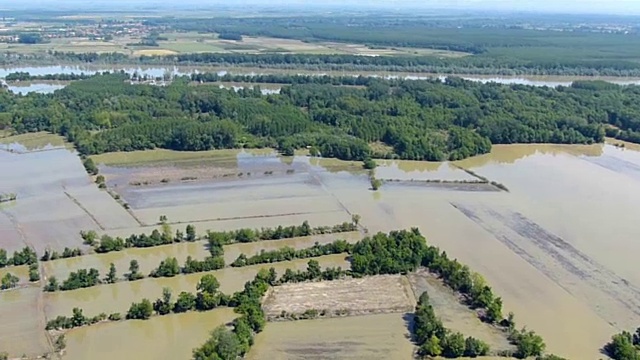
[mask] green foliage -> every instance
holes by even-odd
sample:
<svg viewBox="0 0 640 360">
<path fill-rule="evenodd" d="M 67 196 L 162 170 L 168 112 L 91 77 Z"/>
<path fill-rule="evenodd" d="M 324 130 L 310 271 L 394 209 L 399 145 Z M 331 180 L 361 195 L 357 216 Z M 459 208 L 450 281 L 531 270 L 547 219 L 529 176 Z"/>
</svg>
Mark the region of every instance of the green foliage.
<svg viewBox="0 0 640 360">
<path fill-rule="evenodd" d="M 122 317 L 120 313 L 113 313 L 109 315 L 108 320 L 113 321 L 119 321 L 123 318 Z"/>
<path fill-rule="evenodd" d="M 48 278 L 48 280 L 47 284 L 44 288 L 44 291 L 49 292 L 54 292 L 58 290 L 59 289 L 59 285 L 57 280 L 55 276 L 52 276 Z"/>
<path fill-rule="evenodd" d="M 212 359 L 223 360 L 235 360 L 242 354 L 243 348 L 236 334 L 228 329 L 223 325 L 221 325 L 214 330 L 208 340 L 199 348 L 193 351 L 193 360 L 208 360 Z"/>
<path fill-rule="evenodd" d="M 116 282 L 117 280 L 116 266 L 112 263 L 110 263 L 110 266 L 109 271 L 107 275 L 104 280 L 106 282 L 104 283 L 112 284 Z"/>
<path fill-rule="evenodd" d="M 363 161 L 363 168 L 368 170 L 372 170 L 376 168 L 377 166 L 377 164 L 374 159 L 368 158 Z"/>
<path fill-rule="evenodd" d="M 414 228 L 410 231 L 393 231 L 388 234 L 378 233 L 372 237 L 368 237 L 360 241 L 354 245 L 351 258 L 351 266 L 353 274 L 368 275 L 406 273 L 415 270 L 422 262 L 427 248 L 425 240 L 420 234 L 418 230 Z"/>
<path fill-rule="evenodd" d="M 316 242 L 313 247 L 297 250 L 293 248 L 286 246 L 280 249 L 268 251 L 263 250 L 258 254 L 247 258 L 244 254 L 239 255 L 237 259 L 230 265 L 234 267 L 240 267 L 258 264 L 288 261 L 295 259 L 310 258 L 326 255 L 350 252 L 353 246 L 344 240 L 337 240 L 332 243 L 323 245 Z"/>
<path fill-rule="evenodd" d="M 32 282 L 36 282 L 40 280 L 40 276 L 38 264 L 36 263 L 29 265 L 29 281 Z"/>
<path fill-rule="evenodd" d="M 6 273 L 2 278 L 0 284 L 0 290 L 6 290 L 11 289 L 16 287 L 19 281 L 18 277 L 10 273 Z"/>
<path fill-rule="evenodd" d="M 56 351 L 61 351 L 65 349 L 66 348 L 66 344 L 65 335 L 63 334 L 59 336 L 54 343 L 54 347 Z"/>
<path fill-rule="evenodd" d="M 155 312 L 159 315 L 165 315 L 170 313 L 172 309 L 173 305 L 171 298 L 172 296 L 171 289 L 167 288 L 163 288 L 163 294 L 161 299 L 157 299 L 153 306 Z"/>
<path fill-rule="evenodd" d="M 137 260 L 134 259 L 130 261 L 129 273 L 125 275 L 128 281 L 135 281 L 141 279 L 145 277 L 139 272 L 139 264 Z"/>
<path fill-rule="evenodd" d="M 96 232 L 92 230 L 88 231 L 81 231 L 80 234 L 83 239 L 83 244 L 91 246 L 94 246 L 97 240 L 98 236 Z"/>
<path fill-rule="evenodd" d="M 6 250 L 0 248 L 0 268 L 6 267 L 9 263 Z"/>
<path fill-rule="evenodd" d="M 605 352 L 614 360 L 640 360 L 640 328 L 638 328 L 633 336 L 630 332 L 624 331 L 612 337 L 611 342 L 607 343 L 604 347 Z"/>
<path fill-rule="evenodd" d="M 76 248 L 72 249 L 67 247 L 65 247 L 62 253 L 63 254 L 60 254 L 55 251 L 51 252 L 47 249 L 43 255 L 40 259 L 41 261 L 45 261 L 54 260 L 61 258 L 68 258 L 82 256 L 83 254 L 82 250 L 80 248 Z"/>
<path fill-rule="evenodd" d="M 159 266 L 150 273 L 149 277 L 172 277 L 180 274 L 181 270 L 177 260 L 174 256 L 173 258 L 168 258 L 162 261 Z"/>
<path fill-rule="evenodd" d="M 481 340 L 476 339 L 472 337 L 468 337 L 465 341 L 465 345 L 464 356 L 474 358 L 480 356 L 484 356 L 488 354 L 489 350 L 489 346 Z"/>
<path fill-rule="evenodd" d="M 137 319 L 146 320 L 150 318 L 153 312 L 153 306 L 149 300 L 145 298 L 139 303 L 132 303 L 127 313 L 126 318 L 129 319 Z"/>
<path fill-rule="evenodd" d="M 542 338 L 533 331 L 527 331 L 524 327 L 521 331 L 516 330 L 512 331 L 509 336 L 509 340 L 515 345 L 516 345 L 517 349 L 515 356 L 522 359 L 533 356 L 541 356 L 544 351 L 546 346 Z"/>
<path fill-rule="evenodd" d="M 83 162 L 85 169 L 90 175 L 94 175 L 94 176 L 98 174 L 99 170 L 91 158 L 86 158 Z"/>
<path fill-rule="evenodd" d="M 28 247 L 24 247 L 21 251 L 15 251 L 12 258 L 11 258 L 9 263 L 15 266 L 26 265 L 37 263 L 37 256 L 34 250 Z"/>
<path fill-rule="evenodd" d="M 94 286 L 100 284 L 99 273 L 97 269 L 92 268 L 88 270 L 82 268 L 76 272 L 71 272 L 69 276 L 61 285 L 59 289 L 63 291 L 73 290 L 81 288 L 85 288 Z"/>
<path fill-rule="evenodd" d="M 190 293 L 186 292 L 181 292 L 178 296 L 176 303 L 174 305 L 173 311 L 176 313 L 180 313 L 189 311 L 195 309 L 196 303 L 196 296 Z"/>
</svg>

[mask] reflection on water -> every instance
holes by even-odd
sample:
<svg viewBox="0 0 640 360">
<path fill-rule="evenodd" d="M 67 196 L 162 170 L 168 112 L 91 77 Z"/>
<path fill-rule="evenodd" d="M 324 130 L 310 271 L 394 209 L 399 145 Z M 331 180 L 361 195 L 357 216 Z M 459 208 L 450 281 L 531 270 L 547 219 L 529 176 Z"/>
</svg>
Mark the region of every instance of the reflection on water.
<svg viewBox="0 0 640 360">
<path fill-rule="evenodd" d="M 191 358 L 192 350 L 201 345 L 208 339 L 210 332 L 218 326 L 229 323 L 237 316 L 231 308 L 221 308 L 206 312 L 194 312 L 154 317 L 145 321 L 125 321 L 114 323 L 107 323 L 74 329 L 66 334 L 67 347 L 64 360 L 102 360 L 125 359 L 149 360 L 168 359 L 175 360 Z M 178 295 L 174 292 L 174 299 Z"/>
<path fill-rule="evenodd" d="M 477 180 L 476 178 L 448 163 L 398 160 L 380 160 L 376 169 L 376 177 L 381 179 L 414 180 L 443 180 L 447 181 L 462 180 Z"/>
<path fill-rule="evenodd" d="M 57 90 L 62 89 L 67 85 L 60 84 L 38 83 L 31 83 L 27 85 L 12 85 L 8 86 L 8 89 L 13 92 L 18 94 L 25 95 L 32 92 L 45 94 L 52 93 Z"/>
<path fill-rule="evenodd" d="M 493 145 L 491 153 L 470 158 L 455 162 L 455 164 L 464 168 L 479 168 L 491 163 L 504 164 L 512 164 L 521 159 L 536 155 L 549 155 L 556 156 L 560 155 L 583 156 L 591 157 L 600 156 L 603 152 L 603 144 L 585 145 L 566 145 L 544 144 L 516 144 L 512 145 Z"/>
</svg>

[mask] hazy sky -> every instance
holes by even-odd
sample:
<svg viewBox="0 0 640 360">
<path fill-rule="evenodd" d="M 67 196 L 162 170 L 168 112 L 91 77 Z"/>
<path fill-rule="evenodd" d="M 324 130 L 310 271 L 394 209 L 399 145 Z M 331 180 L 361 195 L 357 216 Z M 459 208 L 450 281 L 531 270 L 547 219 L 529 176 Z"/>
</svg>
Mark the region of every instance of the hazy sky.
<svg viewBox="0 0 640 360">
<path fill-rule="evenodd" d="M 179 6 L 184 8 L 189 6 L 212 7 L 222 4 L 239 6 L 247 3 L 256 4 L 273 5 L 277 4 L 285 6 L 294 4 L 298 6 L 308 4 L 324 4 L 358 6 L 391 6 L 395 8 L 432 8 L 445 9 L 533 11 L 548 12 L 581 13 L 640 14 L 640 0 L 319 0 L 185 0 L 179 1 L 165 0 L 43 0 L 0 0 L 0 8 L 32 8 L 79 9 L 98 6 L 100 7 L 107 6 L 112 9 L 126 10 L 140 6 L 161 8 Z"/>
</svg>

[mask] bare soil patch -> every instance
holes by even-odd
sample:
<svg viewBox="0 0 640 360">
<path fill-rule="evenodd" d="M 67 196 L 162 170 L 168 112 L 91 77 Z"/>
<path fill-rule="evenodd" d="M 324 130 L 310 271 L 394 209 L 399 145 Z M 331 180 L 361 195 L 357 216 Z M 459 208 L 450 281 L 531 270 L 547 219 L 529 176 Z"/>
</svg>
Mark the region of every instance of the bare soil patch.
<svg viewBox="0 0 640 360">
<path fill-rule="evenodd" d="M 302 314 L 306 312 L 315 310 L 319 312 L 319 316 L 329 317 L 378 313 L 395 313 L 412 311 L 416 301 L 405 276 L 389 275 L 374 276 L 357 279 L 290 284 L 274 287 L 265 296 L 263 306 L 268 320 L 276 320 L 283 319 L 282 314 Z"/>
</svg>

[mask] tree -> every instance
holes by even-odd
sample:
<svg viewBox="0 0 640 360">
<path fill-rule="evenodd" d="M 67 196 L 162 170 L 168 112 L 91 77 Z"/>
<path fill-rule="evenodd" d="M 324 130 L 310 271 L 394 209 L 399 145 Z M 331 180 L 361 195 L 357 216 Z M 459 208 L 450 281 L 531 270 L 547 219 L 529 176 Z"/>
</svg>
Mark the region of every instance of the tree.
<svg viewBox="0 0 640 360">
<path fill-rule="evenodd" d="M 605 345 L 604 350 L 612 359 L 617 360 L 640 360 L 640 352 L 639 354 L 638 349 L 634 344 L 634 338 L 630 332 L 624 331 L 620 333 L 613 336 L 611 342 Z"/>
<path fill-rule="evenodd" d="M 110 265 L 109 271 L 105 279 L 105 282 L 108 283 L 112 284 L 116 282 L 117 281 L 117 277 L 116 268 L 113 262 Z"/>
<path fill-rule="evenodd" d="M 32 282 L 36 282 L 40 280 L 40 277 L 38 265 L 39 264 L 35 263 L 30 265 L 29 266 L 29 281 Z"/>
<path fill-rule="evenodd" d="M 376 168 L 377 166 L 377 164 L 373 159 L 369 158 L 368 158 L 363 161 L 363 168 L 368 170 L 372 170 Z"/>
<path fill-rule="evenodd" d="M 181 292 L 178 297 L 173 309 L 174 313 L 181 313 L 189 311 L 195 309 L 196 302 L 196 298 L 193 294 L 186 292 Z"/>
<path fill-rule="evenodd" d="M 442 342 L 443 354 L 446 357 L 455 358 L 463 356 L 465 351 L 465 340 L 464 336 L 460 333 L 456 332 L 457 333 L 447 334 Z"/>
<path fill-rule="evenodd" d="M 126 276 L 129 281 L 133 281 L 138 280 L 143 278 L 143 275 L 139 273 L 139 266 L 138 261 L 134 259 L 130 261 L 129 273 Z"/>
<path fill-rule="evenodd" d="M 6 250 L 0 248 L 0 268 L 6 267 L 8 265 L 8 261 L 7 254 Z"/>
<path fill-rule="evenodd" d="M 97 175 L 99 171 L 93 160 L 89 157 L 84 160 L 83 164 L 88 174 L 89 173 L 91 175 Z"/>
<path fill-rule="evenodd" d="M 488 354 L 489 350 L 489 346 L 484 342 L 480 340 L 476 339 L 472 337 L 468 337 L 465 341 L 465 345 L 464 356 L 474 358 L 480 356 L 484 356 Z"/>
<path fill-rule="evenodd" d="M 359 225 L 361 218 L 362 217 L 358 214 L 353 214 L 352 217 L 352 223 L 357 226 Z"/>
<path fill-rule="evenodd" d="M 177 260 L 174 256 L 173 258 L 168 258 L 162 261 L 161 262 L 157 269 L 153 270 L 150 274 L 151 277 L 172 277 L 180 274 L 181 270 Z"/>
<path fill-rule="evenodd" d="M 524 328 L 520 331 L 514 330 L 510 336 L 510 340 L 517 346 L 516 356 L 520 358 L 526 358 L 532 356 L 537 356 L 541 355 L 544 351 L 546 346 L 542 338 L 533 331 L 528 331 Z"/>
<path fill-rule="evenodd" d="M 499 321 L 502 320 L 502 301 L 500 297 L 498 297 L 493 300 L 488 307 L 486 313 L 486 320 L 491 323 L 494 323 Z"/>
<path fill-rule="evenodd" d="M 383 184 L 382 180 L 373 177 L 370 178 L 371 188 L 373 191 L 377 191 Z"/>
<path fill-rule="evenodd" d="M 215 276 L 211 274 L 208 274 L 203 276 L 197 286 L 197 290 L 200 291 L 211 294 L 215 294 L 218 290 L 220 286 L 219 282 Z"/>
<path fill-rule="evenodd" d="M 142 319 L 144 320 L 149 319 L 153 312 L 153 306 L 149 300 L 145 298 L 139 303 L 132 303 L 127 313 L 126 318 L 129 319 Z"/>
<path fill-rule="evenodd" d="M 48 282 L 44 289 L 44 291 L 50 292 L 54 292 L 58 290 L 59 289 L 59 285 L 55 276 L 51 276 L 48 280 Z"/>
<path fill-rule="evenodd" d="M 83 314 L 83 310 L 79 308 L 73 308 L 72 312 L 73 314 L 71 320 L 73 328 L 74 327 L 79 327 L 84 325 L 87 323 L 87 319 Z"/>
<path fill-rule="evenodd" d="M 4 277 L 2 278 L 0 286 L 0 289 L 3 290 L 11 289 L 16 287 L 19 281 L 18 277 L 10 273 L 6 273 Z"/>
<path fill-rule="evenodd" d="M 237 336 L 223 325 L 216 328 L 212 333 L 210 338 L 199 348 L 194 350 L 193 355 L 193 360 L 208 360 L 212 359 L 221 360 L 235 360 L 241 353 L 243 349 Z"/>
<path fill-rule="evenodd" d="M 186 240 L 191 242 L 196 240 L 197 238 L 195 227 L 193 225 L 189 224 L 186 228 Z"/>
<path fill-rule="evenodd" d="M 318 261 L 314 260 L 310 260 L 307 264 L 307 272 L 310 280 L 316 279 L 320 278 L 322 271 L 318 262 Z"/>
<path fill-rule="evenodd" d="M 440 344 L 440 340 L 436 335 L 432 335 L 425 343 L 421 345 L 419 351 L 420 355 L 437 357 L 442 354 L 442 348 Z"/>
<path fill-rule="evenodd" d="M 171 289 L 165 287 L 163 290 L 163 294 L 161 299 L 157 299 L 154 305 L 154 309 L 158 315 L 165 315 L 171 312 L 173 303 L 172 305 L 171 299 L 172 295 Z"/>
</svg>

